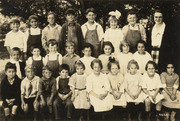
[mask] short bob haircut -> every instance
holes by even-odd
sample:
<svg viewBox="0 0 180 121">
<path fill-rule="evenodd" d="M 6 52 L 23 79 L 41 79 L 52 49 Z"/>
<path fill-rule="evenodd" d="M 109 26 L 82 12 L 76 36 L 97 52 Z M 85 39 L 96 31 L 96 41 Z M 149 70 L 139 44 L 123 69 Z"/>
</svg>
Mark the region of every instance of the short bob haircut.
<svg viewBox="0 0 180 121">
<path fill-rule="evenodd" d="M 9 69 L 14 69 L 16 72 L 16 65 L 10 62 L 8 62 L 5 66 L 5 71 L 7 71 Z"/>
<path fill-rule="evenodd" d="M 72 8 L 68 8 L 65 13 L 65 15 L 71 15 L 69 14 L 75 15 L 75 10 Z"/>
<path fill-rule="evenodd" d="M 118 23 L 118 19 L 114 16 L 109 16 L 108 21 L 109 27 L 110 25 L 110 21 L 114 21 Z"/>
<path fill-rule="evenodd" d="M 51 43 L 52 46 L 57 45 L 58 47 L 58 42 L 54 39 L 50 39 L 48 43 L 48 48 Z"/>
<path fill-rule="evenodd" d="M 73 41 L 67 41 L 65 45 L 65 47 L 67 47 L 71 46 L 75 48 L 76 45 L 75 44 Z"/>
<path fill-rule="evenodd" d="M 59 69 L 59 73 L 63 70 L 67 70 L 69 74 L 70 67 L 69 69 L 69 65 L 65 64 L 61 64 L 63 65 L 60 65 Z"/>
<path fill-rule="evenodd" d="M 134 10 L 130 10 L 127 14 L 127 18 L 128 16 L 129 15 L 136 15 L 137 14 Z"/>
<path fill-rule="evenodd" d="M 161 9 L 155 9 L 154 11 L 154 15 L 156 13 L 161 13 L 163 16 L 163 13 Z"/>
<path fill-rule="evenodd" d="M 93 45 L 92 45 L 89 43 L 84 43 L 82 49 L 83 50 L 86 48 L 91 48 L 91 50 L 92 52 L 94 48 Z"/>
<path fill-rule="evenodd" d="M 122 47 L 124 46 L 128 46 L 129 48 L 129 44 L 125 41 L 122 41 L 122 43 L 121 41 L 119 46 L 121 53 L 123 51 Z"/>
<path fill-rule="evenodd" d="M 20 20 L 17 18 L 13 18 L 10 20 L 10 24 L 16 23 L 20 25 Z"/>
<path fill-rule="evenodd" d="M 18 52 L 21 56 L 21 52 L 20 48 L 16 47 L 13 47 L 12 50 L 12 52 L 17 51 L 18 51 Z"/>
<path fill-rule="evenodd" d="M 130 70 L 130 66 L 133 64 L 136 65 L 137 69 L 139 69 L 139 65 L 138 65 L 137 61 L 136 61 L 133 59 L 129 61 L 127 67 L 128 70 Z"/>
<path fill-rule="evenodd" d="M 29 19 L 29 23 L 32 19 L 36 19 L 34 20 L 38 21 L 38 16 L 34 15 L 30 15 L 32 16 L 29 16 L 28 21 Z"/>
<path fill-rule="evenodd" d="M 145 41 L 141 40 L 139 40 L 136 45 L 136 50 L 138 46 L 138 44 L 143 44 L 146 50 L 147 44 Z"/>
<path fill-rule="evenodd" d="M 77 62 L 76 60 L 75 67 L 76 68 L 80 66 L 85 70 L 85 66 L 83 62 L 79 60 Z"/>
<path fill-rule="evenodd" d="M 54 15 L 55 19 L 56 17 L 56 13 L 52 11 L 49 11 L 47 15 L 47 17 L 50 15 Z"/>
<path fill-rule="evenodd" d="M 146 72 L 149 64 L 150 66 L 150 64 L 154 66 L 152 67 L 156 68 L 154 69 L 157 70 L 157 64 L 153 61 L 148 61 L 145 67 Z"/>
<path fill-rule="evenodd" d="M 86 11 L 86 15 L 90 12 L 95 13 L 93 14 L 97 14 L 95 9 L 93 8 L 88 8 Z"/>
<path fill-rule="evenodd" d="M 108 64 L 108 69 L 110 72 L 112 64 L 118 65 L 117 66 L 119 70 L 120 68 L 119 64 L 115 59 L 114 61 L 110 61 Z"/>
<path fill-rule="evenodd" d="M 101 69 L 103 68 L 101 60 L 97 59 L 94 59 L 91 63 L 91 65 L 90 65 L 93 70 L 94 63 L 98 63 L 99 64 Z"/>
<path fill-rule="evenodd" d="M 30 65 L 26 65 L 25 70 L 26 73 L 27 69 L 31 69 L 34 73 L 35 71 L 35 67 L 33 65 L 29 64 Z"/>
<path fill-rule="evenodd" d="M 111 53 L 115 52 L 114 51 L 114 47 L 110 41 L 107 41 L 103 43 L 103 48 L 102 52 L 104 55 L 104 47 L 106 46 L 110 46 L 112 50 Z"/>
<path fill-rule="evenodd" d="M 36 45 L 35 45 L 31 47 L 31 52 L 35 49 L 37 49 L 41 50 L 40 46 Z"/>
<path fill-rule="evenodd" d="M 48 65 L 46 65 L 46 67 L 45 65 L 42 69 L 43 74 L 45 70 L 47 70 L 51 72 L 52 74 L 52 71 Z"/>
</svg>

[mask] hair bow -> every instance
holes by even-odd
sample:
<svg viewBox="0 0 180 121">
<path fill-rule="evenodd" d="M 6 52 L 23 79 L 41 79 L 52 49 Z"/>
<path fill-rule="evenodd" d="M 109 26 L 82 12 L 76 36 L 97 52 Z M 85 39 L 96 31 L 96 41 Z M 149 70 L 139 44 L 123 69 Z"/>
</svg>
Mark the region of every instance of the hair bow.
<svg viewBox="0 0 180 121">
<path fill-rule="evenodd" d="M 121 13 L 117 10 L 115 11 L 113 11 L 109 12 L 109 15 L 114 16 L 117 18 L 115 19 L 119 19 L 121 15 Z"/>
</svg>

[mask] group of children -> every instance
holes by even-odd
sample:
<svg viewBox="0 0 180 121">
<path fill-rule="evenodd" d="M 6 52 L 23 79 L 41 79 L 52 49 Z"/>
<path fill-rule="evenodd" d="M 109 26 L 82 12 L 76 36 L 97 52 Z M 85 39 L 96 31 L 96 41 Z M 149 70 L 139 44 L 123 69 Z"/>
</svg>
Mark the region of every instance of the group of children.
<svg viewBox="0 0 180 121">
<path fill-rule="evenodd" d="M 156 104 L 156 115 L 159 116 L 162 104 L 168 109 L 172 109 L 178 113 L 180 105 L 180 94 L 178 90 L 179 82 L 179 77 L 174 71 L 174 66 L 171 62 L 167 64 L 166 72 L 164 72 L 160 75 L 156 72 L 157 68 L 156 63 L 152 61 L 151 55 L 146 50 L 146 34 L 144 29 L 141 25 L 136 23 L 136 14 L 132 13 L 128 13 L 128 20 L 129 24 L 122 29 L 117 28 L 118 20 L 121 14 L 117 11 L 110 12 L 109 22 L 110 27 L 104 34 L 101 25 L 95 22 L 96 12 L 92 7 L 86 10 L 86 17 L 89 21 L 81 26 L 75 22 L 75 11 L 72 9 L 68 9 L 65 16 L 67 21 L 62 27 L 55 23 L 55 13 L 50 12 L 47 17 L 49 24 L 42 30 L 38 28 L 38 17 L 33 15 L 29 17 L 30 29 L 23 34 L 19 29 L 20 23 L 16 18 L 11 21 L 12 31 L 7 34 L 5 42 L 7 49 L 11 56 L 11 60 L 5 65 L 5 77 L 1 83 L 1 95 L 6 119 L 14 118 L 18 111 L 24 114 L 25 118 L 29 120 L 37 120 L 39 111 L 44 120 L 50 119 L 61 120 L 81 119 L 89 120 L 88 118 L 95 120 L 105 120 L 111 118 L 114 120 L 123 119 L 128 119 L 137 120 L 140 113 L 148 119 L 150 119 L 152 104 Z M 114 117 L 109 117 L 110 113 Z M 93 111 L 90 110 L 92 106 Z"/>
</svg>

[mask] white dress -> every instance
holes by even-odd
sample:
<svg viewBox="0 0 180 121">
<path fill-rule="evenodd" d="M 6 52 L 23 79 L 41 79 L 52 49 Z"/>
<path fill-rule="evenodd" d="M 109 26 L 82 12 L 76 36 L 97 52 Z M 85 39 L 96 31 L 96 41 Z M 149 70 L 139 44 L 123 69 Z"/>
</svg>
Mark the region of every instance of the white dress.
<svg viewBox="0 0 180 121">
<path fill-rule="evenodd" d="M 110 85 L 106 74 L 99 73 L 101 74 L 99 75 L 98 76 L 93 73 L 92 73 L 87 77 L 86 81 L 87 80 L 86 86 L 87 90 L 88 93 L 92 91 L 96 93 L 97 94 L 104 94 L 106 90 L 107 91 L 110 91 Z M 111 95 L 108 92 L 108 95 L 102 100 L 101 100 L 98 98 L 97 98 L 90 94 L 89 96 L 90 98 L 90 102 L 93 107 L 94 107 L 94 111 L 96 112 L 100 112 L 107 111 L 111 110 L 113 107 Z"/>
</svg>

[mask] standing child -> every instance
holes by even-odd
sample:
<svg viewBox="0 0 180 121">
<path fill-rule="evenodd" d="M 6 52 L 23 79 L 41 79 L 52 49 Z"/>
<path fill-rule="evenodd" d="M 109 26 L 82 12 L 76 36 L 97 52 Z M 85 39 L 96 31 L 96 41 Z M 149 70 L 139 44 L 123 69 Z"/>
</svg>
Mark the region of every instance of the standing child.
<svg viewBox="0 0 180 121">
<path fill-rule="evenodd" d="M 15 47 L 13 49 L 12 47 L 11 53 L 11 57 L 10 62 L 16 65 L 16 73 L 19 78 L 22 79 L 25 77 L 25 73 L 24 69 L 26 65 L 25 62 L 20 60 L 21 52 L 21 50 L 19 48 Z"/>
<path fill-rule="evenodd" d="M 157 67 L 156 63 L 152 61 L 148 61 L 148 63 L 147 63 L 145 68 L 147 72 L 148 73 L 144 73 L 143 78 L 143 83 L 142 87 L 144 92 L 146 95 L 145 104 L 145 108 L 147 119 L 147 121 L 150 117 L 151 105 L 151 103 L 156 104 L 156 113 L 158 117 L 159 115 L 160 110 L 161 112 L 161 100 L 164 98 L 162 94 L 159 93 L 160 88 L 162 88 L 162 85 L 159 74 L 155 73 L 156 67 Z"/>
<path fill-rule="evenodd" d="M 30 26 L 29 30 L 26 31 L 27 40 L 26 44 L 27 46 L 26 50 L 27 48 L 27 57 L 29 57 L 33 54 L 31 54 L 31 50 L 33 46 L 39 46 L 40 50 L 41 50 L 41 54 L 43 54 L 42 49 L 42 44 L 41 39 L 42 35 L 42 31 L 38 26 L 38 17 L 36 15 L 32 15 L 28 18 Z"/>
<path fill-rule="evenodd" d="M 100 60 L 101 60 L 103 66 L 102 71 L 102 73 L 106 74 L 109 72 L 108 68 L 108 64 L 110 59 L 115 58 L 113 52 L 114 52 L 114 48 L 111 42 L 107 41 L 108 42 L 104 42 L 103 45 L 103 53 L 97 58 Z"/>
<path fill-rule="evenodd" d="M 64 64 L 68 64 L 70 68 L 70 72 L 69 72 L 71 76 L 74 72 L 76 70 L 74 68 L 75 62 L 79 60 L 80 58 L 75 52 L 75 47 L 76 49 L 75 44 L 73 41 L 67 41 L 65 47 L 65 48 L 67 52 L 67 53 L 64 57 L 63 55 L 62 63 Z"/>
<path fill-rule="evenodd" d="M 167 111 L 171 113 L 171 120 L 175 120 L 175 119 L 174 115 L 176 111 L 176 115 L 177 117 L 179 112 L 180 106 L 180 92 L 177 90 L 179 86 L 179 77 L 174 71 L 174 65 L 172 63 L 168 63 L 170 64 L 167 64 L 166 68 L 166 72 L 161 73 L 161 79 L 164 91 L 163 89 L 162 94 L 163 94 L 165 99 L 162 101 L 162 105 L 166 107 Z"/>
<path fill-rule="evenodd" d="M 125 74 L 124 80 L 125 90 L 126 101 L 128 102 L 127 107 L 128 112 L 130 116 L 131 120 L 138 120 L 139 113 L 143 110 L 143 105 L 145 104 L 141 104 L 144 102 L 144 94 L 142 90 L 142 75 L 136 71 L 139 69 L 139 65 L 138 64 L 135 60 L 130 60 L 132 61 L 129 61 L 127 68 L 129 71 L 129 73 Z"/>
<path fill-rule="evenodd" d="M 110 26 L 110 28 L 105 31 L 104 39 L 105 43 L 106 41 L 110 41 L 112 44 L 115 50 L 115 54 L 119 53 L 119 50 L 120 42 L 124 40 L 124 36 L 121 29 L 119 28 L 118 27 L 118 19 L 120 18 L 121 14 L 118 10 L 114 11 L 109 12 L 110 18 L 109 16 L 108 22 Z"/>
<path fill-rule="evenodd" d="M 146 32 L 144 28 L 141 24 L 136 23 L 137 21 L 137 17 L 135 12 L 131 11 L 127 14 L 127 17 L 128 25 L 125 25 L 122 30 L 123 33 L 126 41 L 128 43 L 130 47 L 130 52 L 134 53 L 136 50 L 136 45 L 139 40 L 147 41 L 146 40 Z"/>
<path fill-rule="evenodd" d="M 81 50 L 81 48 L 83 41 L 83 37 L 81 27 L 77 22 L 76 24 L 75 17 L 75 10 L 71 8 L 69 8 L 65 13 L 66 23 L 62 25 L 61 36 L 60 40 L 59 49 L 61 50 L 61 54 L 64 55 L 65 55 L 65 45 L 67 41 L 72 41 L 74 42 L 76 46 L 75 51 L 78 54 L 80 54 Z"/>
<path fill-rule="evenodd" d="M 58 94 L 57 97 L 54 102 L 53 106 L 55 115 L 55 119 L 58 120 L 65 120 L 63 119 L 67 120 L 70 120 L 71 118 L 72 104 L 71 99 L 71 95 L 72 93 L 70 89 L 70 86 L 68 85 L 69 81 L 69 66 L 66 64 L 62 64 L 59 69 L 59 75 L 56 79 L 56 89 Z"/>
<path fill-rule="evenodd" d="M 38 99 L 39 96 L 38 95 L 39 84 L 40 78 L 37 76 L 35 76 L 35 68 L 31 65 L 27 65 L 25 68 L 26 77 L 22 80 L 21 85 L 21 107 L 25 114 L 26 121 L 27 120 L 34 120 L 32 119 L 36 120 L 37 118 L 38 106 L 39 108 Z"/>
<path fill-rule="evenodd" d="M 4 110 L 5 114 L 5 118 L 7 118 L 4 120 L 9 120 L 9 118 L 14 119 L 15 115 L 16 117 L 18 107 L 20 106 L 20 90 L 21 78 L 20 80 L 16 74 L 16 66 L 10 62 L 6 64 L 5 69 L 5 73 L 6 75 L 4 79 L 2 80 L 1 85 L 1 96 L 3 103 Z M 10 112 L 11 110 L 11 114 Z"/>
<path fill-rule="evenodd" d="M 120 120 L 122 120 L 126 118 L 125 115 L 125 111 L 124 107 L 125 108 L 127 104 L 126 105 L 126 101 L 124 93 L 124 79 L 123 75 L 119 72 L 120 66 L 119 68 L 119 64 L 118 62 L 114 60 L 110 60 L 110 62 L 108 64 L 108 68 L 110 72 L 107 74 L 110 84 L 111 90 L 110 94 L 112 95 L 113 105 L 114 106 L 113 109 L 113 114 L 115 118 L 114 120 L 122 119 Z"/>
<path fill-rule="evenodd" d="M 84 43 L 82 50 L 82 52 L 84 55 L 81 59 L 80 57 L 80 61 L 82 61 L 85 66 L 85 73 L 88 75 L 92 73 L 92 70 L 90 64 L 91 66 L 91 63 L 95 58 L 91 56 L 92 50 L 93 50 L 93 46 L 89 43 Z"/>
<path fill-rule="evenodd" d="M 44 61 L 44 65 L 48 65 L 52 71 L 52 76 L 56 78 L 59 74 L 58 75 L 59 67 L 62 63 L 62 55 L 59 53 L 57 51 L 58 44 L 56 40 L 52 39 L 50 40 L 49 40 L 48 44 L 49 54 L 46 55 Z"/>
<path fill-rule="evenodd" d="M 94 52 L 93 50 L 94 56 L 94 57 L 98 57 L 98 56 L 100 52 L 100 42 L 102 42 L 104 31 L 103 33 L 103 29 L 101 25 L 97 23 L 96 23 L 95 19 L 97 15 L 95 9 L 93 8 L 88 8 L 86 11 L 86 17 L 88 20 L 86 23 L 81 26 L 83 34 L 85 41 L 86 42 L 92 44 L 94 47 Z"/>
<path fill-rule="evenodd" d="M 24 33 L 19 30 L 20 25 L 20 21 L 16 18 L 12 18 L 10 22 L 10 25 L 11 31 L 6 34 L 6 36 L 4 46 L 6 46 L 7 49 L 10 55 L 11 55 L 11 52 L 12 48 L 16 47 L 19 48 L 20 48 L 20 52 L 22 57 L 21 59 L 23 59 L 23 52 L 26 52 L 25 46 L 26 46 L 25 36 Z"/>
<path fill-rule="evenodd" d="M 60 41 L 60 37 L 61 29 L 62 27 L 56 23 L 56 15 L 55 13 L 50 11 L 47 16 L 47 20 L 49 24 L 43 29 L 42 34 L 42 45 L 44 49 L 46 52 L 47 55 L 49 51 L 48 50 L 48 43 L 50 39 L 55 39 L 58 43 L 59 45 Z"/>
<path fill-rule="evenodd" d="M 120 67 L 120 73 L 124 75 L 126 74 L 128 70 L 127 69 L 128 62 L 132 59 L 132 54 L 133 53 L 129 52 L 129 46 L 127 42 L 123 41 L 120 45 L 120 50 L 121 52 L 117 54 L 117 59 L 119 63 Z"/>
<path fill-rule="evenodd" d="M 51 121 L 52 119 L 52 115 L 53 105 L 54 97 L 56 93 L 56 85 L 55 87 L 56 81 L 54 77 L 52 77 L 52 72 L 48 66 L 44 66 L 42 70 L 43 77 L 41 79 L 39 83 L 39 91 L 38 93 L 40 97 L 40 106 L 42 113 L 41 113 L 43 117 L 43 118 L 47 119 L 48 117 Z"/>
<path fill-rule="evenodd" d="M 101 73 L 102 65 L 101 61 L 98 59 L 94 59 L 91 63 L 91 68 L 93 69 L 93 73 L 92 73 L 87 77 L 86 82 L 87 80 L 86 86 L 88 94 L 89 92 L 90 102 L 94 109 L 94 114 L 96 114 L 92 117 L 98 118 L 95 120 L 101 120 L 107 118 L 108 118 L 107 112 L 108 113 L 113 108 L 112 99 L 109 93 L 110 91 L 110 86 L 107 75 Z M 107 117 L 105 117 L 106 115 Z"/>
<path fill-rule="evenodd" d="M 152 60 L 152 58 L 150 54 L 146 51 L 145 52 L 146 47 L 145 49 L 146 45 L 146 42 L 144 41 L 138 41 L 137 44 L 136 49 L 137 47 L 137 51 L 133 54 L 133 59 L 137 61 L 139 66 L 139 70 L 142 75 L 145 71 L 145 67 L 148 61 L 151 60 Z"/>
<path fill-rule="evenodd" d="M 36 68 L 35 73 L 36 76 L 42 77 L 42 70 L 44 58 L 40 55 L 41 52 L 39 46 L 33 46 L 31 51 L 32 55 L 32 56 L 28 58 L 27 62 L 26 60 L 26 65 L 31 65 L 31 64 Z"/>
<path fill-rule="evenodd" d="M 78 121 L 80 119 L 83 120 L 83 117 L 86 121 L 88 117 L 87 116 L 88 110 L 90 107 L 91 106 L 89 100 L 89 96 L 86 90 L 86 80 L 87 76 L 84 72 L 85 66 L 81 61 L 77 61 L 75 65 L 76 71 L 76 73 L 71 76 L 70 79 L 69 84 L 68 84 L 70 87 L 72 91 L 72 97 L 71 99 L 74 105 L 75 109 L 75 114 L 77 118 Z"/>
</svg>

